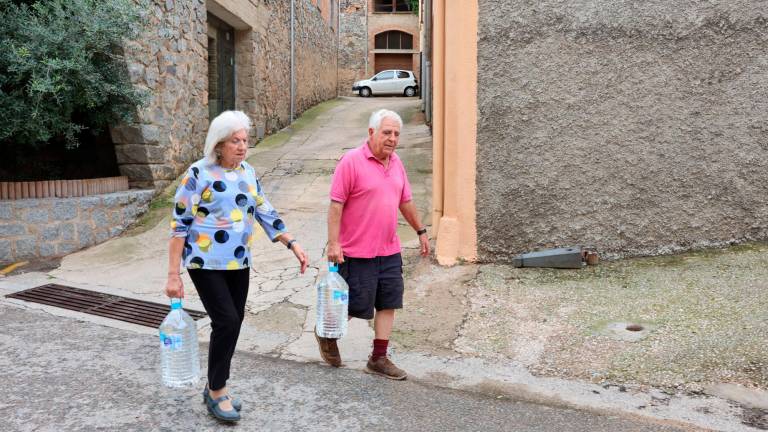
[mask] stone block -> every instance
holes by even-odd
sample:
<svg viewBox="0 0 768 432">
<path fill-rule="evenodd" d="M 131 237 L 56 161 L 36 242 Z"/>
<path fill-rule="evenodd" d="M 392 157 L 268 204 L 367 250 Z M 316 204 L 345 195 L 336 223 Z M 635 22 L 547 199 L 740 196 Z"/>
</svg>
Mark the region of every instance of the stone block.
<svg viewBox="0 0 768 432">
<path fill-rule="evenodd" d="M 83 223 L 77 224 L 77 238 L 78 244 L 81 248 L 93 244 L 94 238 L 93 231 L 94 231 L 93 227 L 89 224 Z"/>
<path fill-rule="evenodd" d="M 159 143 L 160 139 L 160 128 L 155 125 L 142 125 L 141 129 L 145 144 L 152 144 L 154 145 Z"/>
<path fill-rule="evenodd" d="M 75 219 L 78 215 L 78 207 L 76 199 L 65 199 L 67 200 L 55 201 L 52 210 L 52 218 L 56 220 L 63 221 L 71 220 Z"/>
<path fill-rule="evenodd" d="M 96 227 L 103 228 L 109 225 L 109 221 L 106 212 L 102 209 L 95 209 L 92 213 L 92 219 Z"/>
<path fill-rule="evenodd" d="M 0 220 L 10 220 L 15 219 L 13 208 L 10 202 L 3 202 L 1 203 L 0 204 Z"/>
<path fill-rule="evenodd" d="M 83 197 L 79 199 L 79 206 L 81 210 L 90 210 L 97 207 L 101 205 L 101 198 L 96 196 L 91 196 L 87 197 Z"/>
<path fill-rule="evenodd" d="M 118 226 L 114 226 L 109 229 L 109 233 L 110 237 L 115 237 L 122 233 L 124 229 L 123 225 L 116 225 Z"/>
<path fill-rule="evenodd" d="M 153 174 L 151 170 L 148 165 L 140 164 L 124 164 L 119 166 L 120 173 L 126 176 L 133 182 L 151 182 L 153 179 Z"/>
<path fill-rule="evenodd" d="M 25 209 L 37 207 L 42 207 L 47 206 L 46 200 L 38 199 L 22 199 L 13 201 L 13 208 L 16 210 L 21 209 Z"/>
<path fill-rule="evenodd" d="M 166 151 L 161 147 L 142 144 L 126 144 L 122 145 L 115 145 L 115 151 L 118 164 L 153 164 L 164 163 Z"/>
<path fill-rule="evenodd" d="M 23 220 L 24 222 L 38 224 L 44 224 L 49 222 L 49 213 L 48 208 L 44 207 L 40 207 L 36 208 L 29 208 L 26 212 L 25 218 Z"/>
<path fill-rule="evenodd" d="M 10 240 L 0 240 L 0 263 L 9 263 L 14 261 L 14 257 Z"/>
<path fill-rule="evenodd" d="M 60 223 L 58 229 L 59 235 L 61 240 L 68 241 L 75 241 L 75 228 L 73 223 Z"/>
<path fill-rule="evenodd" d="M 55 225 L 50 225 L 42 227 L 41 234 L 41 240 L 45 242 L 50 242 L 56 240 L 60 237 L 60 224 L 53 224 Z"/>
<path fill-rule="evenodd" d="M 0 237 L 8 237 L 24 235 L 27 233 L 25 225 L 21 224 L 14 223 L 12 224 L 0 224 Z"/>
<path fill-rule="evenodd" d="M 94 237 L 95 241 L 97 244 L 102 243 L 108 240 L 110 237 L 107 229 L 98 229 L 94 231 Z"/>
<path fill-rule="evenodd" d="M 40 256 L 43 257 L 48 257 L 55 256 L 57 253 L 57 247 L 56 243 L 50 242 L 41 242 L 40 247 Z"/>
<path fill-rule="evenodd" d="M 112 140 L 115 144 L 134 144 L 143 142 L 143 137 L 141 129 L 136 125 L 121 124 L 121 125 L 111 127 L 110 132 Z"/>
<path fill-rule="evenodd" d="M 80 249 L 77 243 L 73 242 L 60 242 L 56 247 L 56 254 L 60 256 L 65 255 Z"/>
<path fill-rule="evenodd" d="M 25 238 L 14 241 L 14 247 L 16 259 L 32 258 L 37 256 L 38 248 L 38 243 L 35 239 L 31 238 Z"/>
<path fill-rule="evenodd" d="M 123 124 L 109 128 L 114 144 L 155 144 L 159 143 L 160 131 L 159 126 L 142 124 L 142 125 L 133 124 L 133 125 Z M 147 68 L 147 81 L 151 80 L 149 71 L 153 68 Z"/>
</svg>

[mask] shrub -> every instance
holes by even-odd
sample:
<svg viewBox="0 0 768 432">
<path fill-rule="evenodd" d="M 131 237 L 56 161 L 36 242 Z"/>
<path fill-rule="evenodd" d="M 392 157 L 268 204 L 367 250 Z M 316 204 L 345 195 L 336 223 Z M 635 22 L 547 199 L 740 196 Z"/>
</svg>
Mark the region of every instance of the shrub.
<svg viewBox="0 0 768 432">
<path fill-rule="evenodd" d="M 0 0 L 0 38 L 3 42 L 0 51 L 0 110 L 3 114 L 0 123 L 0 141 L 17 146 L 38 146 L 50 141 L 64 141 L 68 147 L 75 147 L 85 131 L 97 132 L 116 122 L 131 120 L 137 106 L 143 104 L 144 96 L 131 85 L 122 52 L 122 40 L 136 38 L 140 31 L 141 14 L 139 6 L 132 0 L 50 0 L 24 1 Z"/>
</svg>

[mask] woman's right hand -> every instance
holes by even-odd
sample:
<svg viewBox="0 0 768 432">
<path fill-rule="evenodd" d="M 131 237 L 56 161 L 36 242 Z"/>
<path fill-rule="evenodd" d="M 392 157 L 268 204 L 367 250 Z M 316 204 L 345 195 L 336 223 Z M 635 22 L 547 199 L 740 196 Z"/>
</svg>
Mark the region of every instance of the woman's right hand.
<svg viewBox="0 0 768 432">
<path fill-rule="evenodd" d="M 165 294 L 170 298 L 184 298 L 184 288 L 183 283 L 179 274 L 170 274 L 168 277 L 165 288 Z"/>
</svg>

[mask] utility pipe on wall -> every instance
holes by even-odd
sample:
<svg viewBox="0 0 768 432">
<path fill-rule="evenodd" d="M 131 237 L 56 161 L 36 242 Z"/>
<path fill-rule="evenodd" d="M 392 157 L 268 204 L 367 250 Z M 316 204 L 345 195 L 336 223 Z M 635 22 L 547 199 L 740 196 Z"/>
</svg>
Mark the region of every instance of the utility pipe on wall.
<svg viewBox="0 0 768 432">
<path fill-rule="evenodd" d="M 289 121 L 291 124 L 294 120 L 295 114 L 295 0 L 291 0 L 290 11 L 290 119 Z"/>
</svg>

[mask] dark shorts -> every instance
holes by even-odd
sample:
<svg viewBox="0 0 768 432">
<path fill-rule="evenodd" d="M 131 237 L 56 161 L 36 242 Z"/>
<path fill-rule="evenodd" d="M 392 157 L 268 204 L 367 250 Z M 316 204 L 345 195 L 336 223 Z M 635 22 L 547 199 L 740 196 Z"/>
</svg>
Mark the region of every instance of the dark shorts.
<svg viewBox="0 0 768 432">
<path fill-rule="evenodd" d="M 402 309 L 404 286 L 402 274 L 402 262 L 401 253 L 392 255 L 369 258 L 351 258 L 345 257 L 345 261 L 339 267 L 339 273 L 345 280 L 349 286 L 349 307 L 348 312 L 350 317 L 365 319 L 373 319 L 375 310 Z"/>
</svg>

